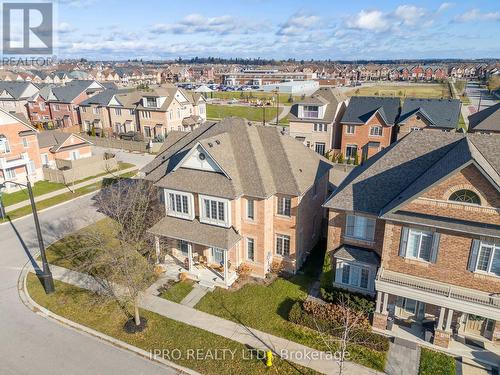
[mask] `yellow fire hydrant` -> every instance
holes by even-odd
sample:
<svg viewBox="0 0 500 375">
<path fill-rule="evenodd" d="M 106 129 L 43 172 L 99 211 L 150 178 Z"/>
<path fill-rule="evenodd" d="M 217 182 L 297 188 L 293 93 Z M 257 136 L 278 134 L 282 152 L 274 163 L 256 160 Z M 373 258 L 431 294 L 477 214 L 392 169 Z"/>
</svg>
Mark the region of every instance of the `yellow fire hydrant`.
<svg viewBox="0 0 500 375">
<path fill-rule="evenodd" d="M 271 351 L 267 351 L 266 354 L 266 365 L 267 367 L 271 367 L 272 365 L 273 355 Z"/>
</svg>

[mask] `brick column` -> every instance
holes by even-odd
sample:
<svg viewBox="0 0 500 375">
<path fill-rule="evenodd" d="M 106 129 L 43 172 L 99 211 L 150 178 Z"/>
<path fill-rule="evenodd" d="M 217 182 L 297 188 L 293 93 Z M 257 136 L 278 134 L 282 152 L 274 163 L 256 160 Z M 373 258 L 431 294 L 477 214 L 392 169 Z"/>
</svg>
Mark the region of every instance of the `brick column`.
<svg viewBox="0 0 500 375">
<path fill-rule="evenodd" d="M 372 327 L 380 329 L 385 330 L 387 326 L 387 322 L 388 314 L 385 313 L 375 312 L 374 311 L 373 316 Z"/>
<path fill-rule="evenodd" d="M 494 344 L 500 345 L 500 320 L 497 320 L 495 323 L 494 330 L 493 328 L 492 340 Z"/>
<path fill-rule="evenodd" d="M 434 345 L 439 346 L 444 348 L 448 348 L 451 334 L 451 332 L 445 331 L 441 329 L 436 329 L 435 332 L 433 343 Z"/>
</svg>

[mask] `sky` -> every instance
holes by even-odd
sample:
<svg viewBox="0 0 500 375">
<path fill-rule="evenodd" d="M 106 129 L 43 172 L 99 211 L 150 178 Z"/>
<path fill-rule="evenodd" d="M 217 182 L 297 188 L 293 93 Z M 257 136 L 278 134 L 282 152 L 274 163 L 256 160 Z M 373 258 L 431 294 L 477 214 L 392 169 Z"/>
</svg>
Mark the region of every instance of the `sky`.
<svg viewBox="0 0 500 375">
<path fill-rule="evenodd" d="M 476 58 L 500 58 L 500 1 L 384 1 L 332 0 L 328 1 L 268 0 L 162 0 L 123 1 L 105 0 L 59 0 L 56 13 L 56 55 L 61 58 L 114 59 L 118 60 L 139 58 L 148 59 L 168 59 L 212 56 L 249 58 L 358 60 L 363 59 Z"/>
</svg>

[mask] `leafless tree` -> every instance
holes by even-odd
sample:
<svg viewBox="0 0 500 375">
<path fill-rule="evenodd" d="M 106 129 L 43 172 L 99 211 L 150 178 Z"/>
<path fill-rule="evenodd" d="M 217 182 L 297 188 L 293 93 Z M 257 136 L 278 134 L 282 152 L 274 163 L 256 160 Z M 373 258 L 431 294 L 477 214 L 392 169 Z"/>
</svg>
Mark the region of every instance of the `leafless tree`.
<svg viewBox="0 0 500 375">
<path fill-rule="evenodd" d="M 99 284 L 97 296 L 110 298 L 117 302 L 128 317 L 132 317 L 135 325 L 131 327 L 131 331 L 141 330 L 145 322 L 139 315 L 139 300 L 141 295 L 151 284 L 155 278 L 153 267 L 153 241 L 147 231 L 161 216 L 161 208 L 159 207 L 157 189 L 148 182 L 141 180 L 121 180 L 103 189 L 95 199 L 98 210 L 110 218 L 100 222 L 101 225 L 93 230 L 86 229 L 80 232 L 74 239 L 75 243 L 68 247 L 68 255 L 78 271 L 92 276 Z M 127 323 L 127 327 L 131 326 L 132 318 Z"/>
</svg>

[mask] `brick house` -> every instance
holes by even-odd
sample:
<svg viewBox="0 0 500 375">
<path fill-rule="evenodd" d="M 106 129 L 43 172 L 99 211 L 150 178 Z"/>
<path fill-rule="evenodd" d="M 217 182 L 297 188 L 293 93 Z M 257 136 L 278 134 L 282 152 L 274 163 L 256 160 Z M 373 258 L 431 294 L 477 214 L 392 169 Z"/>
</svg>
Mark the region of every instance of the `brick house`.
<svg viewBox="0 0 500 375">
<path fill-rule="evenodd" d="M 100 135 L 103 132 L 109 135 L 113 132 L 112 125 L 111 127 L 110 112 L 108 106 L 112 98 L 119 90 L 107 89 L 81 102 L 78 107 L 80 120 L 81 120 L 82 130 L 86 132 L 92 131 L 92 129 L 95 129 L 96 133 Z"/>
<path fill-rule="evenodd" d="M 157 254 L 166 253 L 165 262 L 173 257 L 177 259 L 175 270 L 179 269 L 178 264 L 184 264 L 184 270 L 192 279 L 203 280 L 208 274 L 208 281 L 224 287 L 232 284 L 237 277 L 236 270 L 243 264 L 250 268 L 251 274 L 257 277 L 264 277 L 272 267 L 283 267 L 290 272 L 296 272 L 321 236 L 321 224 L 324 214 L 321 204 L 326 195 L 331 164 L 325 159 L 292 138 L 279 132 L 275 128 L 249 124 L 242 118 L 230 117 L 216 123 L 206 123 L 189 133 L 173 131 L 167 138 L 158 156 L 142 170 L 146 180 L 152 181 L 159 189 L 165 203 L 166 215 L 148 231 L 156 236 Z"/>
<path fill-rule="evenodd" d="M 28 107 L 28 100 L 39 91 L 38 87 L 34 84 L 30 82 L 6 81 L 0 81 L 0 108 L 12 113 L 18 113 L 22 114 L 27 118 L 29 118 Z"/>
<path fill-rule="evenodd" d="M 15 181 L 21 183 L 26 183 L 26 178 L 29 177 L 31 182 L 35 182 L 43 178 L 43 173 L 41 167 L 40 157 L 37 136 L 37 130 L 33 127 L 21 117 L 10 113 L 0 108 L 0 171 L 1 169 L 0 183 L 6 180 Z M 6 191 L 8 192 L 20 189 L 15 184 L 7 184 Z"/>
<path fill-rule="evenodd" d="M 76 160 L 92 156 L 91 147 L 92 143 L 78 135 L 73 133 L 62 132 L 57 130 L 41 131 L 37 135 L 41 164 L 47 167 L 55 167 L 55 159 L 68 160 Z"/>
<path fill-rule="evenodd" d="M 291 107 L 288 117 L 289 121 L 290 136 L 304 143 L 306 147 L 314 149 L 318 153 L 323 155 L 330 150 L 335 149 L 340 149 L 341 140 L 340 137 L 339 120 L 344 114 L 347 102 L 347 98 L 337 90 L 325 87 L 319 89 L 311 96 L 294 103 Z"/>
<path fill-rule="evenodd" d="M 37 126 L 38 125 L 44 126 L 50 121 L 52 117 L 50 111 L 50 107 L 47 102 L 48 99 L 51 93 L 51 89 L 56 86 L 51 84 L 42 86 L 37 93 L 32 96 L 28 101 L 27 105 L 29 118 L 33 125 Z"/>
<path fill-rule="evenodd" d="M 346 110 L 340 121 L 341 127 L 341 145 L 340 149 L 345 158 L 353 160 L 357 153 L 360 161 L 368 158 L 390 145 L 393 138 L 393 128 L 398 118 L 400 105 L 399 98 L 389 98 L 375 97 L 355 96 L 350 99 Z"/>
<path fill-rule="evenodd" d="M 405 98 L 397 124 L 397 139 L 400 139 L 412 131 L 425 129 L 427 130 L 454 131 L 458 130 L 459 122 L 459 118 L 461 110 L 461 102 L 457 99 L 432 99 L 410 98 Z"/>
<path fill-rule="evenodd" d="M 329 208 L 328 249 L 335 265 L 334 285 L 366 294 L 376 294 L 376 310 L 373 317 L 373 327 L 385 330 L 388 316 L 394 317 L 397 324 L 405 324 L 421 341 L 429 331 L 435 345 L 447 347 L 452 339 L 462 343 L 464 337 L 484 342 L 485 348 L 493 342 L 500 342 L 500 183 L 500 160 L 498 156 L 500 141 L 499 137 L 443 132 L 412 132 L 349 175 L 323 206 Z"/>
<path fill-rule="evenodd" d="M 50 108 L 51 119 L 57 127 L 69 127 L 81 124 L 78 108 L 79 104 L 93 95 L 102 91 L 105 89 L 103 85 L 95 81 L 88 80 L 76 80 L 66 83 L 65 85 L 52 88 L 47 102 Z"/>
<path fill-rule="evenodd" d="M 468 131 L 473 132 L 493 134 L 500 134 L 500 102 L 493 105 L 473 114 L 468 117 L 469 123 Z"/>
</svg>

